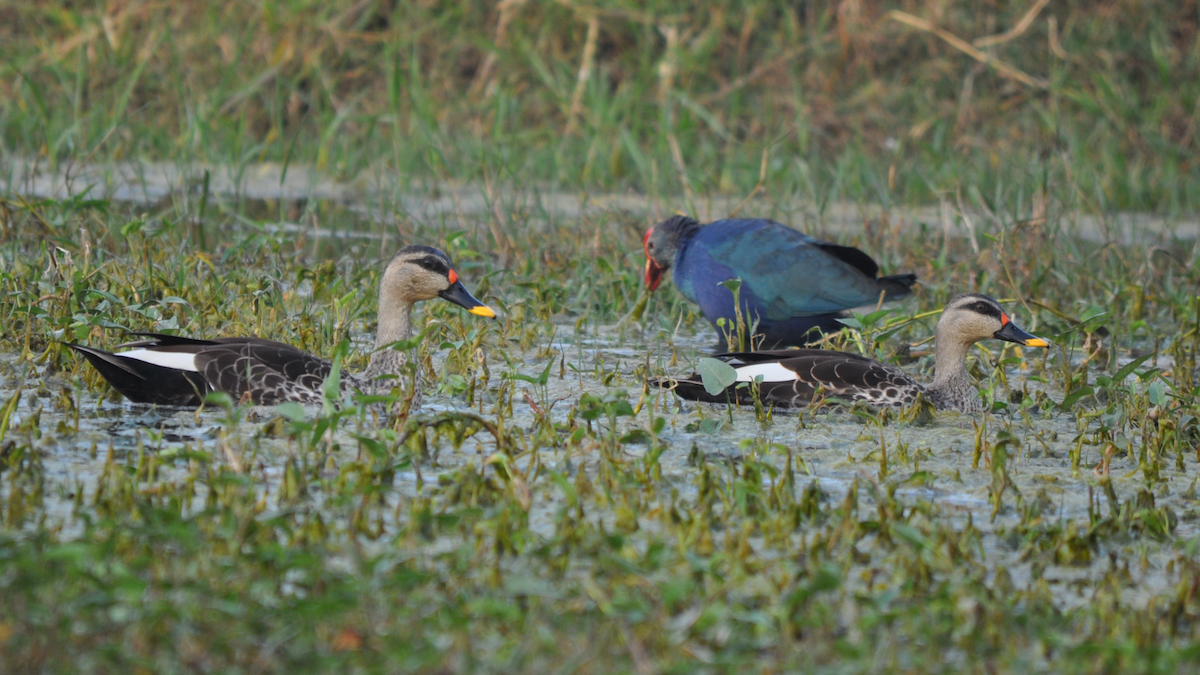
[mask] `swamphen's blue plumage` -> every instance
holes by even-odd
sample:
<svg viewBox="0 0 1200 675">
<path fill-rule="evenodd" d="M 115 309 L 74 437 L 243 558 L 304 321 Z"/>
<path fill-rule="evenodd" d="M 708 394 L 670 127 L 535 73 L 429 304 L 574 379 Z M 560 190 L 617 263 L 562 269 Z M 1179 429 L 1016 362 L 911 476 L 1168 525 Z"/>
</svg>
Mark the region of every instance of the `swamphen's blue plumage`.
<svg viewBox="0 0 1200 675">
<path fill-rule="evenodd" d="M 645 243 L 647 258 L 646 280 L 652 290 L 657 287 L 665 270 L 673 267 L 675 283 L 684 296 L 700 305 L 703 314 L 714 326 L 721 317 L 732 323 L 735 317 L 733 295 L 721 282 L 741 278 L 740 296 L 747 321 L 758 323 L 755 333 L 764 336 L 764 347 L 804 345 L 823 333 L 837 332 L 845 326 L 836 320 L 847 315 L 844 310 L 877 303 L 882 293 L 887 301 L 907 296 L 917 277 L 911 274 L 877 278 L 879 267 L 869 256 L 857 249 L 821 241 L 773 221 L 761 219 L 727 219 L 704 225 L 683 215 L 667 219 L 647 232 Z"/>
</svg>

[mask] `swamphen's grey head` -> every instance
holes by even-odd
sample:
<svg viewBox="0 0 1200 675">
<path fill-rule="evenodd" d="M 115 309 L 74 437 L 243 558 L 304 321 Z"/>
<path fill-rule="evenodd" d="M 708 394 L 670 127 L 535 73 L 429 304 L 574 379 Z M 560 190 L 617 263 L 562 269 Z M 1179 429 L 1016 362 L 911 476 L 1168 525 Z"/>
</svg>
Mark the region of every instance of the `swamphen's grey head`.
<svg viewBox="0 0 1200 675">
<path fill-rule="evenodd" d="M 684 240 L 694 234 L 700 225 L 695 219 L 682 215 L 677 215 L 663 221 L 646 232 L 644 239 L 644 247 L 647 258 L 645 274 L 646 283 L 651 291 L 656 290 L 659 285 L 666 270 L 670 268 L 674 262 L 679 249 Z"/>
</svg>

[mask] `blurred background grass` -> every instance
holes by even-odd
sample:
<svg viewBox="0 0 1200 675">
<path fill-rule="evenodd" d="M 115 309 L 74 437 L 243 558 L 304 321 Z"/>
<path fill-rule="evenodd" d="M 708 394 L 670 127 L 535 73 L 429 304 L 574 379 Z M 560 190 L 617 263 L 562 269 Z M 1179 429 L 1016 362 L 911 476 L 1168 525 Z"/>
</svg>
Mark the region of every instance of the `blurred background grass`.
<svg viewBox="0 0 1200 675">
<path fill-rule="evenodd" d="M 1032 205 L 1049 198 L 1085 211 L 1194 212 L 1200 196 L 1194 159 L 1200 103 L 1198 2 L 1118 0 L 739 1 L 663 2 L 506 0 L 484 1 L 293 0 L 186 2 L 6 2 L 0 3 L 0 145 L 9 161 L 152 159 L 230 163 L 305 162 L 342 179 L 379 169 L 397 174 L 402 185 L 473 179 L 563 189 L 745 193 L 765 174 L 774 192 L 804 192 L 815 198 L 910 204 L 937 202 L 971 185 L 988 198 Z"/>
</svg>

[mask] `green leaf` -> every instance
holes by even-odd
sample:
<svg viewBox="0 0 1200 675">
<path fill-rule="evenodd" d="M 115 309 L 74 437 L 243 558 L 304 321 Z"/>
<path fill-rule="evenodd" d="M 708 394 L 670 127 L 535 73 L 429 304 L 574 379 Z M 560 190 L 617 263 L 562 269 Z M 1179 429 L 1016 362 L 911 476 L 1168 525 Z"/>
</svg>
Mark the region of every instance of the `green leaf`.
<svg viewBox="0 0 1200 675">
<path fill-rule="evenodd" d="M 705 418 L 703 419 L 691 422 L 685 426 L 685 431 L 689 433 L 696 433 L 713 434 L 719 431 L 725 424 L 721 419 Z"/>
<path fill-rule="evenodd" d="M 304 422 L 306 419 L 305 409 L 299 404 L 294 402 L 285 402 L 275 406 L 275 412 L 282 417 L 293 422 Z"/>
<path fill-rule="evenodd" d="M 613 417 L 624 416 L 633 416 L 633 409 L 628 400 L 623 398 L 612 401 L 605 400 L 607 413 Z"/>
<path fill-rule="evenodd" d="M 584 393 L 580 398 L 578 406 L 579 411 L 582 418 L 589 421 L 597 419 L 603 414 L 603 406 L 600 398 L 594 394 L 590 393 Z"/>
<path fill-rule="evenodd" d="M 120 229 L 122 236 L 127 238 L 143 229 L 146 223 L 145 223 L 144 219 L 137 218 L 122 226 Z"/>
<path fill-rule="evenodd" d="M 1152 357 L 1153 353 L 1147 354 L 1135 359 L 1124 366 L 1116 373 L 1113 379 L 1115 383 L 1120 384 L 1139 366 Z"/>
<path fill-rule="evenodd" d="M 450 390 L 454 394 L 460 394 L 466 391 L 468 387 L 468 382 L 463 376 L 456 374 L 451 374 L 446 377 L 446 382 Z"/>
<path fill-rule="evenodd" d="M 1091 396 L 1095 393 L 1093 387 L 1086 385 L 1081 388 L 1074 391 L 1065 397 L 1063 401 L 1059 405 L 1060 410 L 1068 410 L 1079 400 L 1087 396 Z"/>
<path fill-rule="evenodd" d="M 625 444 L 633 444 L 648 445 L 652 439 L 651 435 L 646 431 L 642 429 L 633 429 L 619 439 L 620 443 Z"/>
<path fill-rule="evenodd" d="M 906 326 L 898 326 L 898 327 L 888 330 L 883 331 L 875 335 L 873 339 L 877 345 L 881 345 L 891 338 Z"/>
<path fill-rule="evenodd" d="M 204 398 L 204 404 L 224 408 L 228 408 L 232 406 L 234 402 L 231 396 L 224 392 L 212 391 L 206 394 Z"/>
<path fill-rule="evenodd" d="M 814 591 L 824 591 L 837 589 L 841 584 L 843 574 L 841 570 L 833 565 L 823 565 L 811 581 L 810 588 Z"/>
<path fill-rule="evenodd" d="M 892 532 L 908 542 L 918 549 L 931 548 L 931 542 L 915 527 L 902 523 L 892 523 Z"/>
<path fill-rule="evenodd" d="M 90 300 L 94 296 L 98 296 L 106 300 L 107 300 L 115 306 L 121 306 L 121 301 L 116 296 L 109 292 L 97 289 L 88 289 L 85 296 Z"/>
<path fill-rule="evenodd" d="M 720 360 L 708 357 L 699 359 L 698 370 L 706 391 L 710 395 L 715 396 L 737 381 L 737 373 L 735 368 Z"/>
<path fill-rule="evenodd" d="M 356 439 L 371 455 L 377 459 L 384 459 L 387 455 L 387 451 L 385 443 L 377 439 L 358 434 L 352 434 L 352 437 Z"/>
<path fill-rule="evenodd" d="M 1148 391 L 1148 397 L 1151 403 L 1156 406 L 1164 406 L 1168 401 L 1168 396 L 1166 390 L 1166 384 L 1161 380 L 1156 380 L 1150 384 Z"/>
<path fill-rule="evenodd" d="M 340 398 L 341 388 L 341 355 L 340 353 L 335 356 L 330 371 L 323 384 L 323 394 L 327 401 L 335 401 Z"/>
<path fill-rule="evenodd" d="M 543 387 L 547 385 L 551 368 L 554 364 L 554 360 L 550 359 L 543 371 L 536 379 L 535 384 Z"/>
<path fill-rule="evenodd" d="M 862 317 L 861 321 L 864 325 L 873 326 L 894 310 L 889 308 L 890 309 L 882 309 L 874 311 Z"/>
</svg>

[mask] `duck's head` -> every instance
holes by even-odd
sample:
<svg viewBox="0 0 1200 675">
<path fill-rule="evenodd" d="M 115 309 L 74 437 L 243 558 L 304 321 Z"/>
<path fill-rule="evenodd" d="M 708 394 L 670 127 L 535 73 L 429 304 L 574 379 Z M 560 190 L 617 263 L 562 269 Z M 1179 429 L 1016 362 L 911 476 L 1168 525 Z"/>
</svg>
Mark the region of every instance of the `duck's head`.
<svg viewBox="0 0 1200 675">
<path fill-rule="evenodd" d="M 646 232 L 644 239 L 644 248 L 647 259 L 645 274 L 646 284 L 651 291 L 657 290 L 664 274 L 673 264 L 682 242 L 693 234 L 700 224 L 689 216 L 677 215 L 663 221 Z"/>
<path fill-rule="evenodd" d="M 967 293 L 952 298 L 945 307 L 937 326 L 937 333 L 940 341 L 944 337 L 969 345 L 982 339 L 993 338 L 1008 341 L 1028 347 L 1047 347 L 1051 344 L 1045 339 L 1031 335 L 1017 326 L 996 300 L 983 294 Z"/>
<path fill-rule="evenodd" d="M 410 305 L 416 302 L 433 299 L 438 297 L 463 307 L 473 314 L 491 318 L 496 316 L 495 312 L 471 295 L 463 285 L 446 254 L 434 248 L 420 245 L 409 245 L 398 251 L 385 268 L 381 285 L 381 309 L 384 299 Z"/>
</svg>

